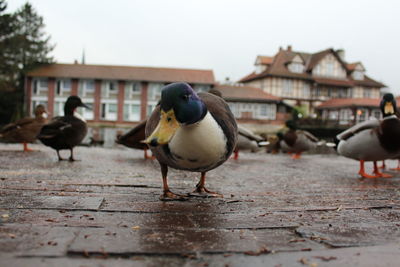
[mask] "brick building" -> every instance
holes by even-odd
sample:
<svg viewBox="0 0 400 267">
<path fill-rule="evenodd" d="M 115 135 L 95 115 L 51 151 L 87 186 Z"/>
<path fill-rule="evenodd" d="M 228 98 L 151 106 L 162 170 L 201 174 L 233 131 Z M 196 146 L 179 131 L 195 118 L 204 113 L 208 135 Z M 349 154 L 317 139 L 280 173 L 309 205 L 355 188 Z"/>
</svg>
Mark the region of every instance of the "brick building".
<svg viewBox="0 0 400 267">
<path fill-rule="evenodd" d="M 90 126 L 115 126 L 122 127 L 139 121 L 147 117 L 159 101 L 161 89 L 165 84 L 182 81 L 188 82 L 197 91 L 208 91 L 215 83 L 213 71 L 209 70 L 140 67 L 100 65 L 72 64 L 53 64 L 40 67 L 28 73 L 26 83 L 26 108 L 31 114 L 34 107 L 40 103 L 45 105 L 52 116 L 63 115 L 63 106 L 68 96 L 77 95 L 81 97 L 84 103 L 88 104 L 92 109 L 80 109 L 84 118 L 88 121 Z"/>
</svg>

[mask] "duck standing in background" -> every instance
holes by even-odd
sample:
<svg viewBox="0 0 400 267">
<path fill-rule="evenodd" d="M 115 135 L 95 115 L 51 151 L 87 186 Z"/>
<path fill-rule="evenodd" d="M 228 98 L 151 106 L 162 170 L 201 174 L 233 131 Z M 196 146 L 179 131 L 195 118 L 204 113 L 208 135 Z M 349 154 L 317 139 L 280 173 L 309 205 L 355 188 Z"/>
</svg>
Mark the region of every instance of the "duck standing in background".
<svg viewBox="0 0 400 267">
<path fill-rule="evenodd" d="M 389 178 L 393 176 L 386 174 L 380 172 L 377 166 L 377 161 L 395 158 L 400 155 L 400 121 L 395 114 L 397 108 L 395 99 L 393 95 L 389 93 L 384 95 L 380 103 L 380 108 L 383 115 L 383 120 L 371 120 L 360 123 L 352 127 L 338 135 L 337 138 L 339 141 L 337 149 L 339 154 L 349 158 L 355 159 L 360 161 L 360 167 L 359 174 L 365 178 L 377 178 L 382 177 Z M 367 174 L 365 171 L 364 164 L 365 161 L 374 161 L 374 175 Z"/>
<path fill-rule="evenodd" d="M 236 121 L 226 102 L 221 97 L 208 93 L 202 93 L 196 94 L 192 88 L 186 83 L 172 83 L 163 88 L 160 103 L 152 113 L 146 125 L 146 138 L 145 143 L 150 145 L 153 154 L 160 163 L 163 182 L 163 194 L 160 200 L 185 200 L 185 196 L 172 193 L 169 188 L 167 180 L 168 167 L 201 173 L 201 178 L 193 193 L 209 196 L 219 197 L 223 195 L 209 191 L 205 186 L 206 173 L 224 163 L 231 156 L 237 141 L 237 126 Z"/>
<path fill-rule="evenodd" d="M 290 120 L 286 122 L 286 125 L 289 129 L 285 134 L 279 133 L 277 135 L 280 140 L 279 145 L 282 150 L 289 153 L 293 153 L 292 158 L 295 159 L 299 159 L 302 153 L 309 150 L 314 149 L 318 145 L 319 141 L 315 136 L 308 132 L 303 130 L 297 130 L 297 126 L 295 121 Z"/>
<path fill-rule="evenodd" d="M 149 148 L 148 145 L 142 142 L 145 138 L 145 131 L 147 120 L 143 120 L 142 122 L 126 133 L 122 135 L 118 135 L 116 140 L 115 142 L 131 148 L 144 150 L 144 158 L 147 159 L 152 159 L 152 157 L 148 156 L 148 152 L 147 152 Z"/>
<path fill-rule="evenodd" d="M 238 139 L 237 144 L 234 150 L 234 154 L 233 159 L 237 160 L 239 157 L 239 151 L 242 150 L 250 150 L 253 152 L 259 150 L 261 146 L 266 146 L 267 142 L 260 136 L 256 135 L 249 130 L 245 128 L 242 126 L 238 125 Z"/>
<path fill-rule="evenodd" d="M 42 127 L 47 121 L 47 111 L 43 105 L 37 105 L 34 112 L 35 114 L 35 118 L 26 117 L 13 123 L 8 124 L 3 127 L 0 131 L 0 138 L 3 138 L 8 141 L 14 142 L 23 143 L 23 151 L 27 152 L 34 151 L 28 148 L 28 143 L 34 142 L 37 138 L 37 136 L 40 131 Z"/>
<path fill-rule="evenodd" d="M 76 145 L 80 144 L 83 139 L 87 133 L 87 128 L 86 121 L 79 114 L 75 112 L 76 108 L 81 107 L 90 108 L 84 104 L 78 96 L 70 96 L 67 100 L 64 107 L 64 116 L 58 117 L 53 118 L 51 122 L 43 126 L 37 138 L 44 144 L 56 150 L 59 161 L 64 160 L 59 154 L 59 150 L 70 149 L 70 154 L 69 161 L 75 161 L 73 154 L 73 149 Z"/>
</svg>

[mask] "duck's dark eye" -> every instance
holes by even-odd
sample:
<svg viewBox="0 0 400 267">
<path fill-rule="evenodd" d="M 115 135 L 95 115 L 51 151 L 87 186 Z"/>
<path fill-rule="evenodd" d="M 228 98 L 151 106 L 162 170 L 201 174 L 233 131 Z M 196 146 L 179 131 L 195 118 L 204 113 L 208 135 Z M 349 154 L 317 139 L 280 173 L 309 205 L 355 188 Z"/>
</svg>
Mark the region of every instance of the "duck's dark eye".
<svg viewBox="0 0 400 267">
<path fill-rule="evenodd" d="M 184 95 L 182 95 L 182 99 L 184 100 L 188 100 L 190 96 L 191 95 L 186 94 Z"/>
<path fill-rule="evenodd" d="M 167 122 L 170 122 L 172 119 L 169 117 L 167 117 Z"/>
</svg>

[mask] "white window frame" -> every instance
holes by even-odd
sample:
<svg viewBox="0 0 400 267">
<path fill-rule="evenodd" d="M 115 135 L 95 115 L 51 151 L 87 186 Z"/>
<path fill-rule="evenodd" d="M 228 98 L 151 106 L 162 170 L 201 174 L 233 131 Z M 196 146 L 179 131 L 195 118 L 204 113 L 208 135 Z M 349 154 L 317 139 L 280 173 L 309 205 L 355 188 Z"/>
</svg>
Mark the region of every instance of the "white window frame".
<svg viewBox="0 0 400 267">
<path fill-rule="evenodd" d="M 118 119 L 118 105 L 117 101 L 107 101 L 103 100 L 101 104 L 101 118 L 102 120 L 115 121 Z M 110 105 L 116 105 L 116 112 L 109 112 Z M 104 117 L 103 115 L 104 112 Z"/>
<path fill-rule="evenodd" d="M 65 93 L 66 93 L 70 94 L 72 89 L 72 80 L 70 79 L 58 79 L 56 82 L 56 91 L 56 95 L 61 96 Z M 65 86 L 66 82 L 69 82 L 69 88 L 66 88 Z M 57 92 L 58 91 L 59 89 L 59 92 Z"/>
<path fill-rule="evenodd" d="M 40 95 L 42 91 L 43 92 L 47 92 L 48 90 L 48 78 L 34 78 L 32 82 L 32 95 Z M 46 82 L 46 86 L 42 86 L 43 84 L 41 83 L 45 81 Z M 36 92 L 35 94 L 35 90 L 36 88 Z"/>
<path fill-rule="evenodd" d="M 90 107 L 92 109 L 88 109 L 83 107 L 78 108 L 77 111 L 80 115 L 82 115 L 85 120 L 94 120 L 94 99 L 90 98 L 83 98 L 82 101 L 84 103 Z"/>
<path fill-rule="evenodd" d="M 289 79 L 285 79 L 283 80 L 282 91 L 282 95 L 285 96 L 292 96 L 293 92 L 293 81 Z"/>
<path fill-rule="evenodd" d="M 257 104 L 257 118 L 262 119 L 275 120 L 276 118 L 276 113 L 277 107 L 276 103 L 263 103 L 261 104 Z M 261 112 L 263 107 L 267 108 L 266 109 L 266 111 L 265 115 Z"/>
<path fill-rule="evenodd" d="M 141 105 L 140 101 L 126 101 L 124 102 L 123 113 L 123 120 L 126 121 L 140 121 L 141 117 Z M 138 113 L 133 113 L 132 110 L 132 106 L 137 106 L 138 108 Z M 126 111 L 126 107 L 128 107 L 128 111 Z M 128 115 L 128 118 L 126 118 L 126 115 Z"/>
</svg>

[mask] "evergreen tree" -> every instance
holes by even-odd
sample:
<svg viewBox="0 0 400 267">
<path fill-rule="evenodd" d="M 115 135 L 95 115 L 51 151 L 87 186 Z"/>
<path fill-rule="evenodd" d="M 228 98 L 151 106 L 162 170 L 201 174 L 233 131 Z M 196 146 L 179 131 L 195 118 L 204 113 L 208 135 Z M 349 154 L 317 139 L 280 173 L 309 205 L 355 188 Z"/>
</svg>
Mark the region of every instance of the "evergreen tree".
<svg viewBox="0 0 400 267">
<path fill-rule="evenodd" d="M 50 37 L 45 33 L 43 19 L 35 10 L 29 2 L 25 4 L 13 14 L 6 14 L 5 12 L 7 5 L 5 0 L 0 0 L 0 49 L 1 53 L 0 58 L 0 124 L 8 122 L 12 116 L 15 119 L 22 115 L 24 98 L 25 75 L 34 68 L 42 64 L 52 63 L 55 60 L 48 54 L 55 48 L 50 43 Z M 10 102 L 12 102 L 12 106 L 10 108 Z"/>
</svg>

